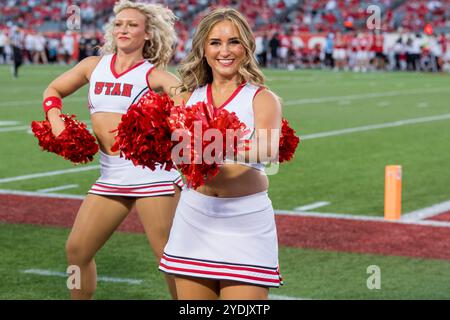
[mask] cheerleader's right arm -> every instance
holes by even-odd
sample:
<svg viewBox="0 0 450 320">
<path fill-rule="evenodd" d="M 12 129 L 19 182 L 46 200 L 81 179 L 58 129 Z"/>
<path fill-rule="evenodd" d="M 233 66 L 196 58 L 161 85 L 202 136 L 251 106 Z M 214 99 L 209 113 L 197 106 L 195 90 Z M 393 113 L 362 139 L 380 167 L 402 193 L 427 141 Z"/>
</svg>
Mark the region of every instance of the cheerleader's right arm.
<svg viewBox="0 0 450 320">
<path fill-rule="evenodd" d="M 53 97 L 61 99 L 75 92 L 89 82 L 90 76 L 95 67 L 100 59 L 97 55 L 92 57 L 87 57 L 81 61 L 72 68 L 61 75 L 51 82 L 44 92 L 43 97 L 44 100 Z M 57 137 L 64 129 L 64 123 L 60 117 L 61 111 L 59 108 L 51 108 L 46 115 L 51 125 L 53 134 Z"/>
</svg>

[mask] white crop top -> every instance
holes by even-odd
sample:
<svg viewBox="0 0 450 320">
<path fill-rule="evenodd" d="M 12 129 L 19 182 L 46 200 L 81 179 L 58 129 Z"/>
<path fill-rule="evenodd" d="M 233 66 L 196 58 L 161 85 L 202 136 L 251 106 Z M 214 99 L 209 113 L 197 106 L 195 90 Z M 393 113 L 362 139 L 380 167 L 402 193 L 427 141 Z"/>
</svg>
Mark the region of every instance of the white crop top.
<svg viewBox="0 0 450 320">
<path fill-rule="evenodd" d="M 147 80 L 149 74 L 154 67 L 150 62 L 144 60 L 118 75 L 114 68 L 116 58 L 116 54 L 110 54 L 102 57 L 92 73 L 90 79 L 88 100 L 89 98 L 89 109 L 91 114 L 98 112 L 109 112 L 125 114 L 130 106 L 137 101 L 149 90 L 151 90 Z"/>
<path fill-rule="evenodd" d="M 253 100 L 257 92 L 261 90 L 261 88 L 252 84 L 247 82 L 239 86 L 233 93 L 220 107 L 225 109 L 230 112 L 235 112 L 240 121 L 243 122 L 250 131 L 244 138 L 248 139 L 253 136 L 255 130 L 254 123 Z M 204 102 L 213 105 L 212 96 L 211 83 L 194 90 L 192 94 L 186 103 L 187 106 L 203 101 Z M 251 163 L 237 162 L 237 163 L 251 167 L 264 172 L 264 164 L 260 163 Z M 236 163 L 236 161 L 230 160 L 225 160 L 225 163 Z"/>
</svg>

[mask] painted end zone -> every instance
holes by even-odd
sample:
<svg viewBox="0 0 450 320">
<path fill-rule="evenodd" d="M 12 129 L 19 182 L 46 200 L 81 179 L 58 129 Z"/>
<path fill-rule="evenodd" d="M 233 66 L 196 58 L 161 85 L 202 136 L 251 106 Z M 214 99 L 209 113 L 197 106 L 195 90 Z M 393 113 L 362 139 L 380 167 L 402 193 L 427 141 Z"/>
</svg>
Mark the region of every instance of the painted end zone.
<svg viewBox="0 0 450 320">
<path fill-rule="evenodd" d="M 15 195 L 0 195 L 0 221 L 4 222 L 30 224 L 65 227 L 71 228 L 73 224 L 77 213 L 82 201 L 77 199 L 66 199 L 46 197 L 39 197 Z M 119 231 L 144 233 L 144 229 L 141 224 L 134 209 L 122 223 L 118 229 Z"/>
<path fill-rule="evenodd" d="M 422 258 L 450 260 L 450 231 L 448 227 L 440 227 L 369 221 L 329 218 L 282 216 L 276 215 L 280 243 L 287 246 L 347 252 L 364 253 Z"/>
<path fill-rule="evenodd" d="M 437 221 L 441 221 L 450 222 L 450 211 L 448 211 L 443 213 L 442 213 L 432 217 L 431 217 L 426 220 Z"/>
<path fill-rule="evenodd" d="M 276 219 L 280 245 L 295 247 L 344 252 L 365 253 L 422 258 L 450 260 L 450 228 L 442 227 L 393 223 L 332 218 L 293 216 L 277 214 Z M 0 222 L 11 223 L 20 223 L 66 227 L 71 228 L 77 212 L 82 200 L 17 195 L 0 195 Z M 144 230 L 134 210 L 120 226 L 118 231 L 143 233 Z"/>
</svg>

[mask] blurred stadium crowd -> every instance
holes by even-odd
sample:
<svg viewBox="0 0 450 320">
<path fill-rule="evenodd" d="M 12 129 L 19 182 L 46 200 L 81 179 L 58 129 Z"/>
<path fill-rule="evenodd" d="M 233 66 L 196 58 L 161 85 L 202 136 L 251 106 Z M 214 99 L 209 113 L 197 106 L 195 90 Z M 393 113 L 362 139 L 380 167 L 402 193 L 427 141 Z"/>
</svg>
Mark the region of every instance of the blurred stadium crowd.
<svg viewBox="0 0 450 320">
<path fill-rule="evenodd" d="M 372 0 L 368 1 L 350 0 L 250 0 L 244 1 L 228 0 L 142 1 L 160 3 L 171 8 L 179 19 L 176 24 L 178 41 L 173 63 L 178 63 L 190 49 L 190 40 L 195 26 L 202 17 L 213 8 L 223 6 L 233 6 L 246 16 L 255 32 L 256 44 L 256 54 L 261 65 L 268 67 L 293 69 L 302 68 L 326 68 L 338 70 L 368 71 L 377 70 L 426 71 L 450 71 L 450 0 Z M 102 42 L 103 26 L 110 20 L 115 0 L 1 0 L 0 5 L 0 63 L 8 63 L 14 59 L 14 54 L 20 52 L 24 63 L 46 63 L 71 64 L 88 56 L 98 54 L 98 47 Z M 369 5 L 376 5 L 380 11 L 379 29 L 370 30 L 366 22 L 373 12 L 366 11 Z M 68 30 L 67 20 L 74 12 L 70 10 L 72 5 L 78 6 L 81 20 L 81 29 Z"/>
</svg>

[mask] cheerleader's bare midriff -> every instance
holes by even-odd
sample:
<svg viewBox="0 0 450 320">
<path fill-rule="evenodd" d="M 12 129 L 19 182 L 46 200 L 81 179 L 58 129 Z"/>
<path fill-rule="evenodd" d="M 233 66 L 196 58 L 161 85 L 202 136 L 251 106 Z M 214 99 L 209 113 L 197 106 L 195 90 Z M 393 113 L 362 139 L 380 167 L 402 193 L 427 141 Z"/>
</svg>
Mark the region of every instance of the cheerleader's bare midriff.
<svg viewBox="0 0 450 320">
<path fill-rule="evenodd" d="M 205 195 L 225 198 L 240 197 L 249 195 L 268 190 L 269 184 L 268 178 L 263 172 L 250 167 L 239 164 L 224 164 L 220 169 L 219 174 L 209 181 L 208 181 L 202 186 L 195 190 Z"/>
<path fill-rule="evenodd" d="M 122 114 L 118 113 L 104 112 L 98 112 L 91 115 L 92 128 L 97 139 L 100 147 L 101 151 L 108 155 L 118 155 L 120 151 L 114 152 L 111 151 L 111 147 L 114 145 L 115 141 L 114 137 L 116 133 L 111 131 L 115 130 L 118 126 L 121 120 Z"/>
</svg>

